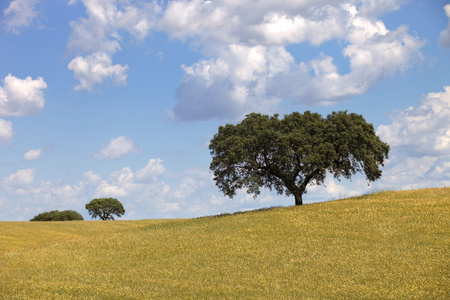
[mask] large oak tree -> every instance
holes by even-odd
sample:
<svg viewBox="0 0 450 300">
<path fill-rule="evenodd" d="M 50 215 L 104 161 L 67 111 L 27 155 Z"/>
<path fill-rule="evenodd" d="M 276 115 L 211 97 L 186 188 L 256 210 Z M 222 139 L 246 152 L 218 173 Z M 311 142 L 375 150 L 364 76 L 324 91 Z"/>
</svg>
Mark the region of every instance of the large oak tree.
<svg viewBox="0 0 450 300">
<path fill-rule="evenodd" d="M 120 217 L 125 214 L 125 210 L 121 202 L 114 198 L 101 198 L 97 199 L 94 199 L 85 205 L 85 207 L 88 211 L 89 215 L 94 219 L 98 217 L 99 218 L 104 221 L 107 220 L 115 220 L 114 215 Z"/>
<path fill-rule="evenodd" d="M 373 125 L 369 123 L 360 115 L 343 111 L 331 113 L 324 119 L 320 114 L 307 111 L 302 114 L 297 112 L 287 115 L 281 120 L 277 114 L 271 116 L 254 113 L 249 114 L 242 122 L 236 125 L 229 124 L 219 127 L 218 131 L 212 139 L 209 147 L 212 157 L 210 168 L 214 173 L 214 179 L 217 185 L 226 196 L 233 197 L 238 189 L 246 188 L 248 193 L 256 197 L 260 192 L 260 187 L 265 187 L 271 190 L 275 189 L 279 194 L 294 195 L 296 205 L 302 205 L 302 196 L 306 193 L 308 184 L 312 183 L 320 185 L 324 182 L 327 172 L 333 173 L 336 178 L 343 177 L 349 179 L 358 172 L 364 173 L 369 181 L 373 181 L 381 177 L 382 172 L 379 167 L 383 166 L 389 152 L 389 145 L 381 141 L 374 131 Z"/>
</svg>

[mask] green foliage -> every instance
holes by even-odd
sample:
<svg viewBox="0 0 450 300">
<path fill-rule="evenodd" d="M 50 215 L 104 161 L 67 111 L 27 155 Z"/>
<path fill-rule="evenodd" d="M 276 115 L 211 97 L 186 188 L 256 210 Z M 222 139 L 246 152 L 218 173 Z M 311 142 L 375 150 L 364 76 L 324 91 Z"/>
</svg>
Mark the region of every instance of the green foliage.
<svg viewBox="0 0 450 300">
<path fill-rule="evenodd" d="M 277 114 L 271 117 L 255 113 L 249 114 L 240 124 L 220 126 L 209 146 L 213 158 L 210 167 L 214 174 L 214 179 L 217 185 L 226 196 L 233 197 L 238 189 L 246 188 L 248 193 L 257 196 L 260 192 L 260 186 L 276 190 L 279 194 L 294 195 L 296 205 L 302 204 L 302 196 L 306 191 L 307 185 L 311 183 L 320 185 L 324 182 L 327 172 L 333 173 L 336 178 L 343 177 L 348 179 L 358 172 L 364 173 L 369 181 L 373 181 L 379 178 L 382 172 L 379 168 L 388 156 L 389 146 L 380 140 L 376 135 L 372 124 L 367 123 L 361 115 L 341 111 L 332 113 L 323 119 L 320 114 L 307 111 L 303 114 L 295 112 L 280 119 Z"/>
<path fill-rule="evenodd" d="M 80 220 L 84 220 L 84 219 L 81 214 L 73 210 L 66 210 L 62 211 L 55 210 L 48 212 L 46 212 L 37 215 L 29 221 L 65 221 Z"/>
<path fill-rule="evenodd" d="M 98 217 L 102 220 L 114 220 L 114 215 L 120 217 L 126 212 L 121 202 L 114 198 L 100 198 L 98 199 L 94 199 L 89 203 L 85 206 L 92 218 L 94 219 Z"/>
</svg>

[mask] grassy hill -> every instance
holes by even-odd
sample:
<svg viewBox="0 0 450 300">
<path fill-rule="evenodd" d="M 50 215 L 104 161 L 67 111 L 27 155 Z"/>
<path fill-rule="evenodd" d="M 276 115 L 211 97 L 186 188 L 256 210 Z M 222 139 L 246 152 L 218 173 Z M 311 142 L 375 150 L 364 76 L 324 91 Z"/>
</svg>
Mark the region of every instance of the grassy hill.
<svg viewBox="0 0 450 300">
<path fill-rule="evenodd" d="M 450 187 L 396 192 L 385 192 L 342 200 L 295 207 L 269 209 L 225 216 L 172 220 L 40 222 L 0 222 L 0 299 L 140 299 L 169 298 L 304 299 L 450 299 Z"/>
</svg>

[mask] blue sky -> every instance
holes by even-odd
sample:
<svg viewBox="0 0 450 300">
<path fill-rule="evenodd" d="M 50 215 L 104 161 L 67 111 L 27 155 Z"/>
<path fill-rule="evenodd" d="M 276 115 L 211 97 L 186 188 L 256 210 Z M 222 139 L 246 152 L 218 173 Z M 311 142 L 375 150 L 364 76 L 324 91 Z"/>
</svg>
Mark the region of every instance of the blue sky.
<svg viewBox="0 0 450 300">
<path fill-rule="evenodd" d="M 43 211 L 73 209 L 88 217 L 84 205 L 94 198 L 115 197 L 123 203 L 127 211 L 123 219 L 193 217 L 279 205 L 293 205 L 294 199 L 265 190 L 255 199 L 241 190 L 234 199 L 225 198 L 214 184 L 209 167 L 211 159 L 207 144 L 221 124 L 240 122 L 249 112 L 286 114 L 295 111 L 312 110 L 325 116 L 333 111 L 344 110 L 361 114 L 375 127 L 381 139 L 391 145 L 391 152 L 383 170 L 382 178 L 368 186 L 363 175 L 350 180 L 336 181 L 329 175 L 324 186 L 310 186 L 303 200 L 307 203 L 331 200 L 379 189 L 404 189 L 450 186 L 450 6 L 447 1 L 379 0 L 206 1 L 202 0 L 184 1 L 75 0 L 65 1 L 14 0 L 0 2 L 0 214 L 0 220 L 28 220 Z"/>
</svg>

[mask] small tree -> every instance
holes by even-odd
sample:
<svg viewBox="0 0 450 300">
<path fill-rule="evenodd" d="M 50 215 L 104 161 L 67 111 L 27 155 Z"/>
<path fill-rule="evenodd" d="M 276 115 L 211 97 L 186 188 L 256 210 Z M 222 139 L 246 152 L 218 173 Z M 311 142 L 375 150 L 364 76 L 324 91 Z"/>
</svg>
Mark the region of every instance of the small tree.
<svg viewBox="0 0 450 300">
<path fill-rule="evenodd" d="M 98 217 L 103 221 L 108 220 L 114 220 L 114 215 L 120 217 L 126 212 L 121 202 L 116 199 L 112 198 L 102 198 L 98 199 L 94 199 L 85 206 L 93 220 Z"/>
<path fill-rule="evenodd" d="M 238 189 L 247 188 L 247 192 L 255 197 L 260 193 L 260 187 L 275 189 L 279 194 L 294 195 L 296 205 L 302 205 L 302 195 L 306 193 L 307 186 L 311 183 L 320 185 L 324 182 L 327 172 L 333 173 L 336 178 L 343 177 L 349 179 L 357 172 L 364 173 L 369 181 L 373 181 L 379 178 L 382 173 L 378 166 L 383 166 L 385 160 L 388 156 L 389 146 L 380 140 L 376 135 L 372 124 L 367 123 L 362 116 L 353 113 L 349 114 L 345 111 L 334 112 L 323 119 L 320 114 L 307 111 L 303 114 L 295 112 L 280 119 L 275 115 L 271 117 L 255 113 L 249 114 L 240 124 L 220 126 L 218 131 L 212 139 L 209 147 L 213 158 L 210 167 L 214 174 L 214 179 L 217 185 L 226 196 L 233 197 Z"/>
<path fill-rule="evenodd" d="M 37 215 L 29 221 L 65 221 L 80 220 L 84 220 L 84 219 L 81 214 L 73 210 L 66 210 L 62 211 L 55 210 L 48 212 L 46 212 Z"/>
</svg>

